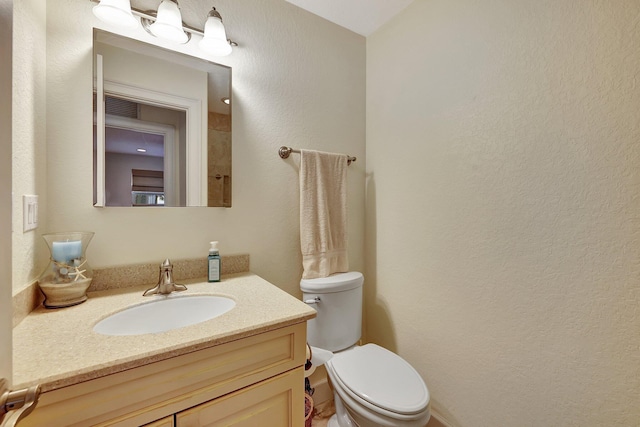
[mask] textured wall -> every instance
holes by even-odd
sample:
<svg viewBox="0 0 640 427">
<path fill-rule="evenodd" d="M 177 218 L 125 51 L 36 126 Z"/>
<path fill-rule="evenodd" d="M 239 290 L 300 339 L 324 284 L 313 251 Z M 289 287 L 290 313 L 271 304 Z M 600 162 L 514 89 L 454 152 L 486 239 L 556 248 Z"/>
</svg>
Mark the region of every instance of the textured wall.
<svg viewBox="0 0 640 427">
<path fill-rule="evenodd" d="M 433 406 L 455 426 L 636 426 L 640 424 L 640 101 L 640 1 L 484 1 L 417 0 L 388 25 L 367 39 L 367 196 L 366 259 L 367 325 L 370 339 L 395 349 L 419 370 L 431 389 Z"/>
<path fill-rule="evenodd" d="M 12 183 L 13 198 L 12 209 L 13 221 L 12 244 L 12 279 L 14 291 L 18 290 L 32 282 L 46 266 L 47 248 L 40 236 L 47 228 L 47 217 L 46 152 L 47 148 L 46 125 L 46 0 L 26 0 L 14 2 L 13 49 L 13 106 Z M 22 196 L 26 194 L 35 194 L 39 196 L 39 229 L 23 233 L 23 203 Z"/>
<path fill-rule="evenodd" d="M 298 294 L 301 265 L 299 239 L 297 155 L 285 161 L 278 157 L 277 150 L 280 145 L 348 153 L 365 159 L 365 39 L 281 0 L 218 0 L 215 5 L 223 17 L 229 36 L 240 44 L 231 55 L 218 61 L 233 68 L 233 208 L 92 208 L 91 122 L 92 64 L 92 25 L 104 28 L 91 13 L 92 3 L 88 1 L 62 0 L 47 11 L 47 113 L 49 220 L 51 230 L 87 229 L 97 232 L 86 254 L 94 268 L 141 262 L 160 262 L 165 258 L 187 258 L 207 255 L 209 240 L 219 240 L 222 254 L 250 253 L 251 270 L 293 294 Z M 362 161 L 351 166 L 349 172 L 349 198 L 350 256 L 353 269 L 363 269 L 364 165 Z M 190 0 L 182 5 L 185 22 L 201 26 L 212 3 L 202 0 Z M 147 41 L 153 39 L 140 29 L 134 36 Z"/>
<path fill-rule="evenodd" d="M 13 0 L 0 0 L 0 58 L 5 58 L 0 63 L 0 98 L 5 102 L 0 102 L 0 345 L 0 376 L 12 384 L 12 318 L 11 301 L 12 289 L 11 285 L 12 273 L 12 261 L 11 257 L 12 233 L 11 219 L 12 215 L 12 131 L 12 63 Z"/>
</svg>

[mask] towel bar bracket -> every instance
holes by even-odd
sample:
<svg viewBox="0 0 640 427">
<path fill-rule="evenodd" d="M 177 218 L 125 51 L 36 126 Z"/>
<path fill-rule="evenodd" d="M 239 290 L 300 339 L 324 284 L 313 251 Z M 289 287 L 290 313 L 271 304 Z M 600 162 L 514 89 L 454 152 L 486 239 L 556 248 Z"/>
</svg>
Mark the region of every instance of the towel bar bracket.
<svg viewBox="0 0 640 427">
<path fill-rule="evenodd" d="M 284 146 L 281 146 L 278 151 L 279 156 L 283 159 L 287 159 L 290 155 L 293 150 L 292 148 Z"/>
</svg>

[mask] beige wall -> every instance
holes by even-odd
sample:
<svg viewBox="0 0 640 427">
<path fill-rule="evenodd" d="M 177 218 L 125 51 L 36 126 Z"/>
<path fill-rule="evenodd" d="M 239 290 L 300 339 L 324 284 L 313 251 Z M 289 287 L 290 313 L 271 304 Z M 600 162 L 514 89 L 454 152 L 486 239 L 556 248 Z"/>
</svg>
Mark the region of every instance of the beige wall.
<svg viewBox="0 0 640 427">
<path fill-rule="evenodd" d="M 5 378 L 10 384 L 12 380 L 12 312 L 11 307 L 12 285 L 12 261 L 11 257 L 12 249 L 12 226 L 11 222 L 12 214 L 12 83 L 12 63 L 13 0 L 0 0 L 0 58 L 5 58 L 0 63 L 0 98 L 5 102 L 0 102 L 0 378 Z"/>
<path fill-rule="evenodd" d="M 47 226 L 47 211 L 46 157 L 47 151 L 46 120 L 46 0 L 25 0 L 14 2 L 13 49 L 13 96 L 12 105 L 13 111 L 12 150 L 12 213 L 13 217 L 12 248 L 13 288 L 14 292 L 33 282 L 46 265 L 47 249 L 40 236 Z M 39 195 L 39 229 L 23 233 L 23 206 L 22 195 Z"/>
<path fill-rule="evenodd" d="M 206 257 L 210 240 L 220 240 L 221 254 L 250 253 L 252 270 L 292 294 L 298 294 L 301 265 L 298 223 L 298 155 L 286 161 L 278 157 L 277 150 L 281 145 L 347 153 L 365 159 L 365 39 L 283 1 L 219 0 L 215 5 L 223 16 L 229 36 L 240 44 L 231 55 L 218 61 L 233 68 L 233 208 L 92 208 L 91 122 L 92 64 L 92 26 L 107 29 L 91 14 L 92 2 L 65 0 L 47 10 L 47 142 L 49 231 L 90 230 L 96 233 L 87 252 L 89 262 L 96 267 L 194 257 Z M 349 172 L 349 249 L 352 268 L 363 270 L 364 165 L 362 161 L 351 166 Z M 212 4 L 203 0 L 191 0 L 182 6 L 187 23 L 189 11 L 200 10 L 195 25 L 206 16 Z M 142 30 L 128 35 L 148 41 L 153 39 Z"/>
<path fill-rule="evenodd" d="M 434 408 L 455 426 L 631 426 L 640 423 L 640 221 L 640 81 L 640 1 L 475 1 L 417 0 L 388 25 L 367 39 L 367 165 L 366 288 L 369 338 L 396 350 L 416 367 L 428 383 Z"/>
</svg>

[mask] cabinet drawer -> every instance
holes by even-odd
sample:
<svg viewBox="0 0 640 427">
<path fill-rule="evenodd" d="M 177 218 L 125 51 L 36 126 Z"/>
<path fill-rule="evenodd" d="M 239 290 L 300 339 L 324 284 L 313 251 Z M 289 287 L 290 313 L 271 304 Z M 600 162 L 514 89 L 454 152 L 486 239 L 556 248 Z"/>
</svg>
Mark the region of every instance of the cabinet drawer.
<svg viewBox="0 0 640 427">
<path fill-rule="evenodd" d="M 44 393 L 32 414 L 21 422 L 21 426 L 113 426 L 139 426 L 203 403 L 303 365 L 305 361 L 306 323 L 301 323 L 154 363 L 86 382 Z"/>
<path fill-rule="evenodd" d="M 286 373 L 190 409 L 176 414 L 176 427 L 223 427 L 299 427 L 304 425 L 304 381 L 300 380 L 305 376 L 302 367 Z"/>
</svg>

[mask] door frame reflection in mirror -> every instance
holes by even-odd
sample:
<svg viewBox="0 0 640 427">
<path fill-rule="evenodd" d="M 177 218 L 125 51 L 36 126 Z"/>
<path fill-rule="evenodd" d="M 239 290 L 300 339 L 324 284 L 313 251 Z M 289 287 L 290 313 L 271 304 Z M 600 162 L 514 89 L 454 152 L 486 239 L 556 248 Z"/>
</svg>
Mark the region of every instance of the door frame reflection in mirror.
<svg viewBox="0 0 640 427">
<path fill-rule="evenodd" d="M 127 130 L 145 134 L 162 135 L 164 146 L 164 152 L 163 161 L 164 167 L 163 172 L 165 205 L 169 206 L 178 206 L 181 199 L 181 188 L 179 180 L 175 178 L 175 175 L 180 175 L 180 169 L 179 154 L 176 134 L 177 130 L 174 126 L 113 115 L 105 115 L 105 128 Z M 105 157 L 105 176 L 108 176 L 108 172 L 110 168 L 109 159 Z M 107 206 L 121 206 L 111 203 L 107 199 Z M 131 194 L 127 194 L 128 201 L 131 201 Z M 128 189 L 131 190 L 131 184 Z M 109 197 L 109 193 L 105 196 Z"/>
<path fill-rule="evenodd" d="M 103 78 L 105 95 L 129 100 L 133 102 L 171 109 L 185 111 L 187 115 L 187 144 L 186 155 L 188 166 L 181 168 L 189 171 L 186 178 L 186 196 L 184 206 L 206 206 L 211 203 L 211 174 L 216 175 L 212 170 L 210 148 L 213 139 L 217 138 L 211 127 L 211 111 L 223 116 L 228 124 L 227 136 L 221 137 L 228 157 L 225 173 L 225 182 L 228 187 L 221 190 L 228 195 L 220 206 L 230 207 L 231 141 L 231 110 L 229 106 L 221 113 L 210 107 L 219 108 L 215 101 L 221 104 L 220 99 L 212 99 L 210 92 L 207 99 L 201 100 L 158 91 L 147 87 L 139 87 L 110 79 L 108 75 Z M 212 82 L 230 98 L 231 94 L 231 67 L 225 66 L 133 39 L 94 29 L 94 57 L 98 52 L 97 47 L 98 43 L 124 50 L 139 56 L 149 56 L 153 62 L 160 60 L 178 67 L 188 67 L 207 73 L 208 86 L 213 86 Z M 200 123 L 196 126 L 194 118 L 198 118 Z M 95 178 L 94 187 L 99 180 Z M 199 144 L 193 144 L 194 139 Z M 95 84 L 94 90 L 99 85 Z"/>
<path fill-rule="evenodd" d="M 184 179 L 186 190 L 186 206 L 202 206 L 207 196 L 207 189 L 202 180 L 207 167 L 207 157 L 202 153 L 207 150 L 203 140 L 202 132 L 203 117 L 208 115 L 202 111 L 200 100 L 182 97 L 110 81 L 104 79 L 104 95 L 123 99 L 138 103 L 171 110 L 183 111 L 186 115 L 186 139 L 185 143 L 186 165 L 185 172 L 176 167 L 177 174 L 170 178 L 175 178 L 173 187 L 180 185 L 180 181 Z M 168 204 L 165 206 L 178 206 L 175 204 Z M 204 124 L 206 130 L 206 120 Z"/>
</svg>

